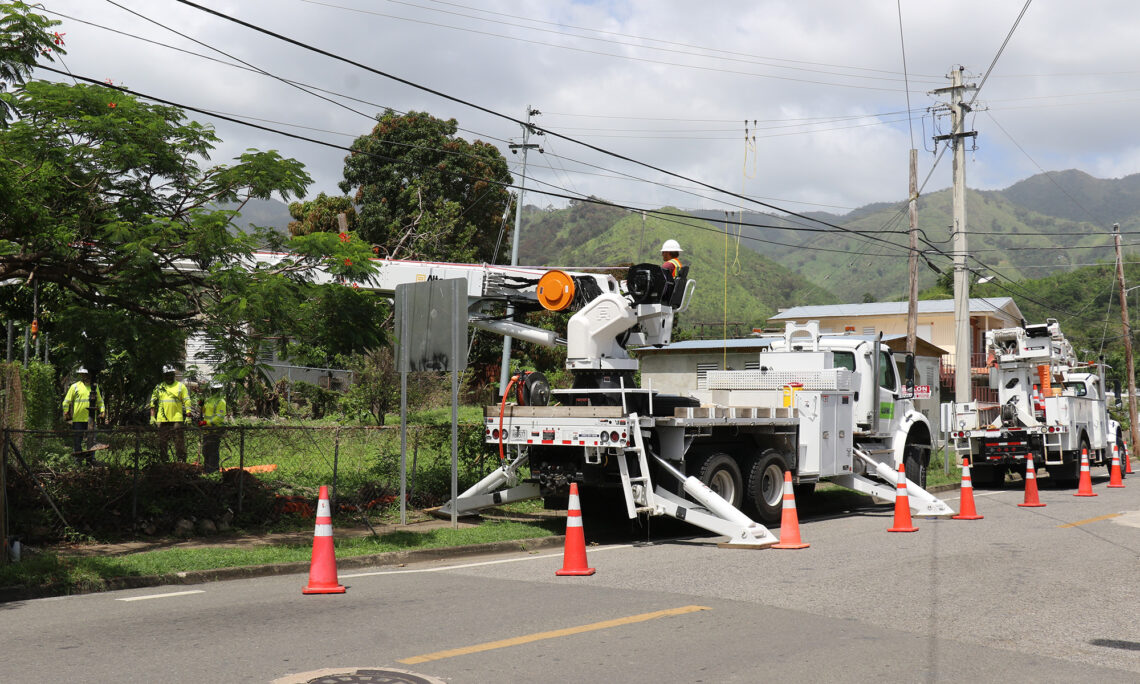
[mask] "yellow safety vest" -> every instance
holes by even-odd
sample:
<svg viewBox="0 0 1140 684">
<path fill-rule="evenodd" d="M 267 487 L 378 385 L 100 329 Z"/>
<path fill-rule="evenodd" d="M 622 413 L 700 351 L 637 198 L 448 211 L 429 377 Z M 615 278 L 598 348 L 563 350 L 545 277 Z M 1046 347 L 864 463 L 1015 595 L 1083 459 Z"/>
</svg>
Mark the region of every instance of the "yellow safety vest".
<svg viewBox="0 0 1140 684">
<path fill-rule="evenodd" d="M 679 273 L 682 267 L 681 261 L 677 258 L 671 258 L 664 263 L 669 264 L 673 264 L 673 269 L 671 275 L 675 279 Z"/>
<path fill-rule="evenodd" d="M 187 388 L 180 381 L 169 384 L 159 384 L 152 393 L 151 402 L 156 411 L 156 421 L 161 422 L 182 422 L 185 417 L 189 416 L 191 404 Z"/>
<path fill-rule="evenodd" d="M 203 406 L 203 420 L 210 426 L 218 426 L 223 424 L 226 416 L 227 408 L 226 400 L 220 396 L 207 398 Z"/>
<path fill-rule="evenodd" d="M 88 422 L 89 414 L 89 408 L 92 402 L 91 397 L 91 388 L 81 381 L 77 381 L 70 386 L 63 401 L 62 407 L 65 414 L 70 413 L 72 422 Z M 105 414 L 105 406 L 100 392 L 96 387 L 94 398 L 94 403 L 97 408 L 97 414 Z"/>
</svg>

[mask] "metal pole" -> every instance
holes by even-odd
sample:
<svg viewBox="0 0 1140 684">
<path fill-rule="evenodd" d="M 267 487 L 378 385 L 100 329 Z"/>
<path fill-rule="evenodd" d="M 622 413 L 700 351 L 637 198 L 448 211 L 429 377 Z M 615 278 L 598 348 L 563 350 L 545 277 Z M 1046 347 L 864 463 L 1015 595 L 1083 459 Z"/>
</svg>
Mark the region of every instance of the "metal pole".
<svg viewBox="0 0 1140 684">
<path fill-rule="evenodd" d="M 336 510 L 337 492 L 338 461 L 339 459 L 339 437 L 340 427 L 338 426 L 334 432 L 334 456 L 333 463 L 332 486 L 331 499 L 330 503 L 333 509 Z"/>
<path fill-rule="evenodd" d="M 9 544 L 8 532 L 6 484 L 7 458 L 9 431 L 5 425 L 0 441 L 0 565 L 8 564 L 9 560 L 8 548 Z"/>
<path fill-rule="evenodd" d="M 138 476 L 141 447 L 141 430 L 136 430 L 135 435 L 135 447 L 133 457 L 132 490 L 132 507 L 131 511 L 132 523 L 137 523 Z"/>
<path fill-rule="evenodd" d="M 1134 453 L 1140 433 L 1137 422 L 1136 385 L 1132 341 L 1132 334 L 1126 296 L 1121 246 L 1121 237 L 1119 224 L 1113 224 L 1117 277 L 1120 297 L 1126 362 L 1126 370 L 1128 378 L 1130 433 L 1130 441 Z"/>
<path fill-rule="evenodd" d="M 452 398 L 451 445 L 452 462 L 451 479 L 451 510 L 452 528 L 458 529 L 458 520 L 457 516 L 458 504 L 458 451 L 457 447 L 458 375 L 458 371 L 454 366 L 451 372 Z"/>
<path fill-rule="evenodd" d="M 407 432 L 406 398 L 407 392 L 407 371 L 401 371 L 401 401 L 400 408 L 401 442 L 400 475 L 400 525 L 406 525 L 407 476 L 406 460 Z"/>
<path fill-rule="evenodd" d="M 519 193 L 516 208 L 515 224 L 512 239 L 512 245 L 510 265 L 514 266 L 518 265 L 518 253 L 519 237 L 521 226 L 521 214 L 524 202 L 526 179 L 527 155 L 529 149 L 538 147 L 538 145 L 528 143 L 529 136 L 532 131 L 530 124 L 532 115 L 541 114 L 529 105 L 527 107 L 526 124 L 523 128 L 523 143 L 519 145 L 509 145 L 512 150 L 522 149 L 523 154 Z M 510 361 L 512 345 L 512 340 L 511 336 L 504 336 L 501 367 L 499 393 L 500 398 L 505 392 L 510 376 Z M 506 310 L 508 320 L 513 319 L 514 307 L 508 306 Z"/>
<path fill-rule="evenodd" d="M 241 513 L 243 508 L 243 496 L 245 475 L 244 464 L 245 426 L 239 428 L 239 467 L 238 480 L 239 484 L 238 491 L 238 513 Z"/>
</svg>

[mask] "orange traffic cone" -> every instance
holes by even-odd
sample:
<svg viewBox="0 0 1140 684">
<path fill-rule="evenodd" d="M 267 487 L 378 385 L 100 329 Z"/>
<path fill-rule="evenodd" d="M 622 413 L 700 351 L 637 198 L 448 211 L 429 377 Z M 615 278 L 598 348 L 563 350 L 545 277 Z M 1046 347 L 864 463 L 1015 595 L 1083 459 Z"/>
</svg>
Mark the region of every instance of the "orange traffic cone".
<svg viewBox="0 0 1140 684">
<path fill-rule="evenodd" d="M 808 548 L 810 544 L 802 542 L 798 525 L 798 518 L 794 496 L 791 472 L 786 469 L 784 481 L 780 541 L 771 547 L 775 549 L 799 549 Z"/>
<path fill-rule="evenodd" d="M 586 551 L 577 483 L 571 483 L 570 488 L 564 549 L 564 564 L 562 569 L 555 571 L 557 576 L 585 576 L 592 575 L 596 572 L 595 568 L 587 567 Z"/>
<path fill-rule="evenodd" d="M 344 593 L 347 589 L 338 583 L 332 529 L 331 512 L 327 486 L 322 485 L 319 490 L 309 582 L 303 589 L 303 594 L 317 594 Z"/>
<path fill-rule="evenodd" d="M 1043 507 L 1046 505 L 1040 501 L 1036 482 L 1034 458 L 1032 454 L 1028 454 L 1026 460 L 1025 489 L 1024 501 L 1017 506 L 1024 507 Z"/>
<path fill-rule="evenodd" d="M 896 498 L 893 525 L 887 532 L 915 532 L 919 529 L 913 526 L 911 516 L 907 491 L 907 483 L 904 464 L 900 464 L 896 489 Z"/>
<path fill-rule="evenodd" d="M 1122 480 L 1122 476 L 1120 458 L 1118 447 L 1114 443 L 1113 448 L 1113 456 L 1110 468 L 1110 481 L 1107 487 L 1112 488 L 1121 488 L 1125 487 Z"/>
<path fill-rule="evenodd" d="M 1088 459 L 1087 449 L 1082 449 L 1082 453 L 1080 467 L 1080 475 L 1078 491 L 1073 496 L 1087 497 L 1098 496 L 1092 489 L 1091 474 Z"/>
<path fill-rule="evenodd" d="M 968 458 L 964 460 L 962 473 L 961 486 L 960 491 L 961 495 L 960 514 L 951 517 L 954 519 L 969 520 L 983 519 L 984 516 L 977 514 L 975 506 L 969 460 Z"/>
<path fill-rule="evenodd" d="M 1125 475 L 1133 474 L 1129 450 L 1126 442 L 1122 446 L 1123 451 L 1124 471 L 1123 471 Z"/>
</svg>

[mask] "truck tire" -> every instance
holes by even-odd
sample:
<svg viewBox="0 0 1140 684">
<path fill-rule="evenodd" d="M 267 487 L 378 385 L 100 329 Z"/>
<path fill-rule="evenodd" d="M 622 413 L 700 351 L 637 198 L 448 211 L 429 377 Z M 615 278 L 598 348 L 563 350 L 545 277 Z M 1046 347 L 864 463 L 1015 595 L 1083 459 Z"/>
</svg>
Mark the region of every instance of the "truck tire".
<svg viewBox="0 0 1140 684">
<path fill-rule="evenodd" d="M 749 469 L 748 486 L 749 499 L 758 514 L 760 521 L 765 524 L 772 524 L 780 522 L 782 514 L 784 472 L 786 468 L 786 462 L 779 452 L 774 449 L 767 449 L 755 460 Z"/>
<path fill-rule="evenodd" d="M 743 501 L 744 485 L 740 468 L 733 456 L 720 452 L 712 452 L 699 461 L 694 475 L 714 492 L 734 506 L 739 509 Z"/>
</svg>

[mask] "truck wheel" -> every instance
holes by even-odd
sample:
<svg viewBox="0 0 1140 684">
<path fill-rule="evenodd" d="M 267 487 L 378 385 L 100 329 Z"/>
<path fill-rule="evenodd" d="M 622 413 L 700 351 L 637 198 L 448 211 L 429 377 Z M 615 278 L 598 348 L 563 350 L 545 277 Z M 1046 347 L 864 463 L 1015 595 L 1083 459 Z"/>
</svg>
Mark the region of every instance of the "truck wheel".
<svg viewBox="0 0 1140 684">
<path fill-rule="evenodd" d="M 726 453 L 715 452 L 704 457 L 696 471 L 696 477 L 718 495 L 739 509 L 743 499 L 743 480 L 740 468 L 735 459 Z"/>
<path fill-rule="evenodd" d="M 783 501 L 783 489 L 785 462 L 781 455 L 774 448 L 764 451 L 753 463 L 749 472 L 748 485 L 749 499 L 759 515 L 760 521 L 766 524 L 773 524 L 781 520 Z"/>
</svg>

